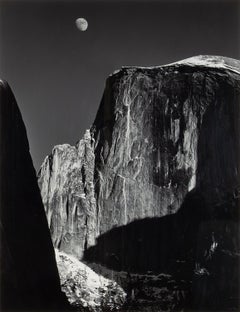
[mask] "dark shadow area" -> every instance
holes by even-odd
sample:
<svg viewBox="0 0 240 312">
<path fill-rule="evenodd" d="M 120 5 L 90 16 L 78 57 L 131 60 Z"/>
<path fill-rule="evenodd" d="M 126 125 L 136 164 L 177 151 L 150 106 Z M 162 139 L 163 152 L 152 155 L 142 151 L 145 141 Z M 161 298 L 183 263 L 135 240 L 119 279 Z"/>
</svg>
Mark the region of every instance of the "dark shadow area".
<svg viewBox="0 0 240 312">
<path fill-rule="evenodd" d="M 117 271 L 122 271 L 144 273 L 148 271 L 159 272 L 168 272 L 176 269 L 176 273 L 179 271 L 175 264 L 177 259 L 181 264 L 186 258 L 193 259 L 193 249 L 196 239 L 196 235 L 199 224 L 203 218 L 203 200 L 199 198 L 199 195 L 194 192 L 188 194 L 184 203 L 179 213 L 165 216 L 161 218 L 148 218 L 134 221 L 124 226 L 116 227 L 100 236 L 97 240 L 96 246 L 90 247 L 85 253 L 85 260 L 93 262 L 100 262 L 108 267 Z M 195 212 L 191 214 L 193 204 L 195 208 Z M 192 234 L 186 239 L 186 234 Z M 187 218 L 184 217 L 188 214 Z"/>
<path fill-rule="evenodd" d="M 224 211 L 236 210 L 239 205 L 239 200 L 233 198 L 224 204 L 217 207 L 219 212 L 218 218 L 211 218 L 208 214 L 208 206 L 199 192 L 195 190 L 187 195 L 178 213 L 160 218 L 151 218 L 135 221 L 129 224 L 115 228 L 97 238 L 97 244 L 86 251 L 84 259 L 89 262 L 96 262 L 116 271 L 125 271 L 131 274 L 136 273 L 142 274 L 146 273 L 153 274 L 165 273 L 173 276 L 174 280 L 179 282 L 185 280 L 187 284 L 188 297 L 183 300 L 186 308 L 202 311 L 203 307 L 212 311 L 228 311 L 230 308 L 238 312 L 239 304 L 239 267 L 240 263 L 239 224 L 233 216 L 226 218 Z"/>
<path fill-rule="evenodd" d="M 6 82 L 0 81 L 0 150 L 1 154 L 0 161 L 0 222 L 1 237 L 0 248 L 1 246 L 0 286 L 1 294 L 0 311 L 56 311 L 69 309 L 65 296 L 61 291 L 59 278 L 55 258 L 54 251 L 42 202 L 35 172 L 30 154 L 26 131 L 22 118 L 12 91 Z"/>
</svg>

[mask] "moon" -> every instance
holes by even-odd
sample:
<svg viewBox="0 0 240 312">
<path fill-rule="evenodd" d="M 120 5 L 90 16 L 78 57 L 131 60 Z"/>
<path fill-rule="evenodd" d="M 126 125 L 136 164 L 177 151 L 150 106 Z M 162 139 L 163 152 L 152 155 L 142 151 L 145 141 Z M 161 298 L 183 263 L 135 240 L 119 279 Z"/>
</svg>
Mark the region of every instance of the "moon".
<svg viewBox="0 0 240 312">
<path fill-rule="evenodd" d="M 78 18 L 77 18 L 75 22 L 77 27 L 80 31 L 86 31 L 88 27 L 88 23 L 86 19 L 82 17 Z"/>
</svg>

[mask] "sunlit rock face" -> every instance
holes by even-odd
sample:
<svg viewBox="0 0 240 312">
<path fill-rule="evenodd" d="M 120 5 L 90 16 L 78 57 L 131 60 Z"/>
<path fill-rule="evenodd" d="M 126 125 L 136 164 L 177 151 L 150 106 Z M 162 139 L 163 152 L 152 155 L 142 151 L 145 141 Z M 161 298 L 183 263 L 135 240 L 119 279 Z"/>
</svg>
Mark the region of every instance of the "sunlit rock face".
<svg viewBox="0 0 240 312">
<path fill-rule="evenodd" d="M 41 168 L 39 182 L 41 189 L 42 196 L 51 233 L 54 246 L 71 254 L 81 256 L 83 249 L 89 245 L 93 244 L 96 236 L 96 202 L 94 192 L 94 163 L 95 159 L 94 150 L 94 142 L 89 131 L 87 131 L 84 137 L 76 146 L 71 146 L 67 144 L 54 147 L 51 155 L 46 158 Z"/>
<path fill-rule="evenodd" d="M 150 217 L 161 217 L 178 211 L 187 193 L 195 188 L 201 189 L 207 203 L 217 201 L 227 189 L 231 191 L 237 189 L 239 180 L 239 166 L 238 162 L 239 150 L 238 126 L 239 108 L 239 62 L 231 59 L 204 56 L 193 58 L 165 66 L 147 68 L 135 67 L 125 67 L 111 75 L 108 79 L 100 107 L 92 127 L 75 146 L 65 145 L 56 146 L 44 162 L 39 173 L 39 184 L 55 247 L 81 258 L 84 250 L 95 244 L 95 238 L 117 226 L 125 225 L 135 220 Z"/>
</svg>

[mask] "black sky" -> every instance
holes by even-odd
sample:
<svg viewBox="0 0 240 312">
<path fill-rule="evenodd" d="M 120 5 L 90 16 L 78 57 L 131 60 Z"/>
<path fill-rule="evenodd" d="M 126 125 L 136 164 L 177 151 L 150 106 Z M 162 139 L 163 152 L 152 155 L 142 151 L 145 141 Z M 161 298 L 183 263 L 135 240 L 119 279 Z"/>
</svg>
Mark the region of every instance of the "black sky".
<svg viewBox="0 0 240 312">
<path fill-rule="evenodd" d="M 37 171 L 44 158 L 56 144 L 67 143 L 74 144 L 83 134 L 85 129 L 89 128 L 95 117 L 103 91 L 106 77 L 113 71 L 123 65 L 157 65 L 164 64 L 199 54 L 207 54 L 222 55 L 240 59 L 239 29 L 240 23 L 240 1 L 222 0 L 214 0 L 204 1 L 200 0 L 176 1 L 172 0 L 138 1 L 109 1 L 93 0 L 85 2 L 81 1 L 34 1 L 24 2 L 19 0 L 15 2 L 11 1 L 1 2 L 0 29 L 0 77 L 7 80 L 11 86 L 21 109 L 28 133 L 34 163 Z M 75 25 L 75 19 L 82 16 L 88 19 L 89 27 L 86 32 L 80 32 Z"/>
</svg>

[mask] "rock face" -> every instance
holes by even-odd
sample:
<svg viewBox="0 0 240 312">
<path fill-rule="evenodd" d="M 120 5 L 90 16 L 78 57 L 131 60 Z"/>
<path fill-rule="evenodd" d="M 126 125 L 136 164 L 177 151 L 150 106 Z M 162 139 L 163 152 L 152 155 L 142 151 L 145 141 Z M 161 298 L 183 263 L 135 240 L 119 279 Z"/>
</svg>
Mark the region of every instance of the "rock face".
<svg viewBox="0 0 240 312">
<path fill-rule="evenodd" d="M 53 242 L 55 247 L 74 255 L 80 257 L 84 249 L 93 244 L 97 234 L 96 223 L 97 222 L 95 192 L 94 191 L 94 171 L 95 157 L 93 148 L 94 142 L 89 131 L 87 131 L 83 140 L 80 140 L 76 147 L 65 144 L 65 145 L 56 146 L 53 150 L 51 155 L 45 159 L 40 172 L 39 183 Z"/>
<path fill-rule="evenodd" d="M 178 307 L 202 311 L 212 310 L 225 311 L 232 310 L 239 311 L 240 306 L 239 289 L 240 258 L 239 213 L 240 184 L 239 177 L 240 141 L 239 137 L 240 113 L 240 62 L 228 58 L 208 56 L 200 56 L 169 65 L 149 68 L 133 67 L 126 67 L 114 73 L 108 78 L 100 107 L 92 127 L 75 146 L 66 145 L 56 146 L 51 155 L 46 158 L 40 170 L 39 183 L 54 245 L 61 250 L 81 258 L 83 254 L 88 261 L 101 263 L 112 269 L 130 272 L 161 272 L 172 275 L 174 281 L 186 281 L 184 289 L 178 284 L 178 292 L 183 292 L 185 299 L 178 302 Z"/>
<path fill-rule="evenodd" d="M 61 310 L 67 308 L 65 297 L 61 291 L 59 278 L 50 234 L 37 182 L 37 177 L 32 162 L 30 154 L 26 131 L 22 118 L 12 91 L 6 82 L 0 81 L 0 161 L 0 176 L 1 240 L 0 244 L 1 248 L 1 282 L 1 311 L 13 311 L 17 310 L 26 311 L 47 311 Z"/>
<path fill-rule="evenodd" d="M 218 202 L 220 197 L 228 191 L 237 191 L 239 184 L 239 143 L 238 132 L 239 61 L 224 58 L 201 56 L 165 66 L 148 68 L 134 67 L 125 67 L 111 75 L 108 79 L 102 101 L 93 126 L 75 146 L 65 145 L 56 146 L 44 162 L 39 173 L 39 183 L 44 204 L 55 247 L 81 258 L 84 250 L 95 243 L 95 238 L 117 226 L 125 225 L 134 220 L 150 217 L 159 217 L 178 212 L 187 193 L 196 188 L 201 189 L 208 202 Z"/>
</svg>

